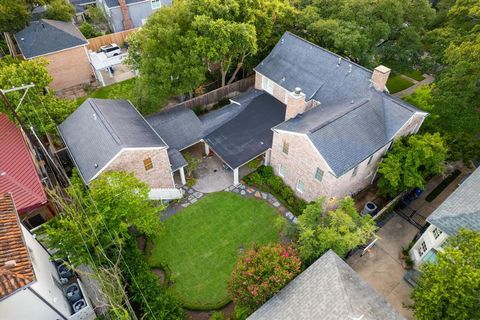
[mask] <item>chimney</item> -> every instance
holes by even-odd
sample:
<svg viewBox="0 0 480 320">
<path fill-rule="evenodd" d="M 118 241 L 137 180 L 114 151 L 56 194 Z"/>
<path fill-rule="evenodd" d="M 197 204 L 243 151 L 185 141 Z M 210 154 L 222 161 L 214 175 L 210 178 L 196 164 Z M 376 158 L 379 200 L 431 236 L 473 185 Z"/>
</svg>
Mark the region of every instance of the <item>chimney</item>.
<svg viewBox="0 0 480 320">
<path fill-rule="evenodd" d="M 305 95 L 299 87 L 296 87 L 294 91 L 289 93 L 287 93 L 286 106 L 286 112 L 285 121 L 298 115 L 306 111 L 307 107 L 307 104 L 305 99 Z"/>
<path fill-rule="evenodd" d="M 126 0 L 119 0 L 119 3 L 120 5 L 123 18 L 123 24 L 124 30 L 132 29 L 133 28 L 133 24 L 129 14 L 128 9 L 126 4 Z"/>
<path fill-rule="evenodd" d="M 371 80 L 374 86 L 377 91 L 384 91 L 385 89 L 388 78 L 391 71 L 390 69 L 382 65 L 380 65 L 375 68 L 372 74 L 372 76 Z"/>
</svg>

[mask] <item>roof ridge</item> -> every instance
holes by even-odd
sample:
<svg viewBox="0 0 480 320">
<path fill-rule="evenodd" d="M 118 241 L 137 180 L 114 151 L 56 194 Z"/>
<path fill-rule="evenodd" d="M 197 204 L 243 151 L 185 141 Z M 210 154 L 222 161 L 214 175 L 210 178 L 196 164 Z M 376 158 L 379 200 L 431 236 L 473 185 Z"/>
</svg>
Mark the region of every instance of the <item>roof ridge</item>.
<svg viewBox="0 0 480 320">
<path fill-rule="evenodd" d="M 316 44 L 297 35 L 289 31 L 287 31 L 283 34 L 287 34 L 291 35 L 296 38 L 317 48 L 334 56 L 340 58 L 346 62 L 347 62 L 358 67 L 363 70 L 372 73 L 373 71 L 355 62 L 340 55 L 322 47 Z"/>
<path fill-rule="evenodd" d="M 364 105 L 371 100 L 369 99 L 371 98 L 362 98 L 358 104 L 338 115 L 338 116 L 327 121 L 309 130 L 308 133 L 312 134 L 313 133 L 334 122 L 339 119 L 356 110 Z"/>
<path fill-rule="evenodd" d="M 93 110 L 98 116 L 102 123 L 105 127 L 107 131 L 117 143 L 118 144 L 123 147 L 123 143 L 119 136 L 116 133 L 114 129 L 108 121 L 105 116 L 102 112 L 101 110 L 95 102 L 95 99 L 91 98 L 88 99 L 89 104 Z"/>
<path fill-rule="evenodd" d="M 62 21 L 58 20 L 48 19 L 42 18 L 41 20 L 40 18 L 40 23 L 46 23 L 52 27 L 62 32 L 67 34 L 80 40 L 85 41 L 86 39 L 79 37 L 79 35 L 72 33 L 66 30 L 62 29 L 55 25 L 55 23 L 63 23 L 66 25 L 70 25 L 70 24 L 75 28 L 77 27 L 71 22 Z"/>
<path fill-rule="evenodd" d="M 1 173 L 0 176 L 0 177 L 4 177 L 9 180 L 14 184 L 21 188 L 23 190 L 27 192 L 33 197 L 37 200 L 43 202 L 43 200 L 42 198 L 37 196 L 34 191 L 30 188 L 29 188 L 12 176 L 7 172 L 5 170 L 2 175 Z"/>
</svg>

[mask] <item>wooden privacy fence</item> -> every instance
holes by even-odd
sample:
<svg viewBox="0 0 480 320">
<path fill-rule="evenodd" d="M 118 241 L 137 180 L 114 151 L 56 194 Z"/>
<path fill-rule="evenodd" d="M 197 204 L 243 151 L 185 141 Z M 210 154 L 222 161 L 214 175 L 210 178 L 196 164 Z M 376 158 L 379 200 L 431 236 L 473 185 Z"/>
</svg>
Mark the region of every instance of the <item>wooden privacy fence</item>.
<svg viewBox="0 0 480 320">
<path fill-rule="evenodd" d="M 200 106 L 203 108 L 216 103 L 223 99 L 227 98 L 231 98 L 235 96 L 239 93 L 244 92 L 253 87 L 255 82 L 255 76 L 253 75 L 246 78 L 232 83 L 223 87 L 219 88 L 186 101 L 180 103 L 174 106 L 183 106 L 191 109 L 196 106 Z"/>
<path fill-rule="evenodd" d="M 89 44 L 88 44 L 87 48 L 93 51 L 98 51 L 101 46 L 107 45 L 112 43 L 116 43 L 117 45 L 121 46 L 124 44 L 125 40 L 130 33 L 137 31 L 138 28 L 134 28 L 136 29 L 131 29 L 119 32 L 108 34 L 101 36 L 89 39 L 88 40 Z"/>
</svg>

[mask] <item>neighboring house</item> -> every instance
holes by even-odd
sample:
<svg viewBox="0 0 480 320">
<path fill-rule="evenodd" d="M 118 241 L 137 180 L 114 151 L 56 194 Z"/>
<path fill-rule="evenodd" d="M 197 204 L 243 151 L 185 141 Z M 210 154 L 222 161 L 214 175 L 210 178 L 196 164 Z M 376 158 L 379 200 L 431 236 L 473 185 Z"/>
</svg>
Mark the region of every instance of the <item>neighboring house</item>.
<svg viewBox="0 0 480 320">
<path fill-rule="evenodd" d="M 49 205 L 47 196 L 40 178 L 46 176 L 37 163 L 29 145 L 26 140 L 21 130 L 4 114 L 0 114 L 0 194 L 9 193 L 13 195 L 20 218 L 30 229 L 38 226 L 47 220 L 53 217 L 53 211 Z"/>
<path fill-rule="evenodd" d="M 55 90 L 59 90 L 90 83 L 94 78 L 94 76 L 86 46 L 88 42 L 75 25 L 71 22 L 67 22 L 45 19 L 41 19 L 37 21 L 31 21 L 29 25 L 14 35 L 15 40 L 21 54 L 24 59 L 29 60 L 42 57 L 49 62 L 48 68 L 49 72 L 53 79 L 49 86 Z"/>
<path fill-rule="evenodd" d="M 88 99 L 58 127 L 61 136 L 66 145 L 70 155 L 78 169 L 83 180 L 87 185 L 104 171 L 126 171 L 133 172 L 141 180 L 147 183 L 155 192 L 172 193 L 178 197 L 182 194 L 174 187 L 173 172 L 180 170 L 183 177 L 183 167 L 187 164 L 178 151 L 170 150 L 164 141 L 129 101 L 121 100 Z"/>
<path fill-rule="evenodd" d="M 250 320 L 268 320 L 272 319 L 279 320 L 336 319 L 355 320 L 397 320 L 404 319 L 387 301 L 372 288 L 349 266 L 330 249 L 303 272 L 283 288 L 248 318 Z"/>
<path fill-rule="evenodd" d="M 442 245 L 449 236 L 453 236 L 462 228 L 480 231 L 480 169 L 476 169 L 432 214 L 426 219 L 430 224 L 429 226 L 417 241 L 410 251 L 410 256 L 417 267 L 426 261 L 432 262 L 436 261 L 436 252 L 442 250 Z"/>
<path fill-rule="evenodd" d="M 181 106 L 171 108 L 147 117 L 147 121 L 163 141 L 172 161 L 171 168 L 166 161 L 164 171 L 179 169 L 173 162 L 173 153 L 179 163 L 185 162 L 180 152 L 197 143 L 204 143 L 207 156 L 212 150 L 233 173 L 233 185 L 240 182 L 239 169 L 253 159 L 263 156 L 265 164 L 271 164 L 276 174 L 295 190 L 298 196 L 310 201 L 322 196 L 332 199 L 355 193 L 373 182 L 379 162 L 397 137 L 417 132 L 427 114 L 402 101 L 389 95 L 385 87 L 390 70 L 382 66 L 370 71 L 289 33 L 285 34 L 270 54 L 256 69 L 255 89 L 230 100 L 231 104 L 198 117 L 192 110 Z M 83 153 L 69 146 L 74 140 L 65 139 L 67 133 L 61 132 L 73 158 L 83 157 Z M 113 118 L 108 121 L 112 127 L 114 121 L 127 121 Z M 87 139 L 84 148 L 90 148 L 87 143 L 94 144 L 93 140 Z M 78 129 L 70 135 L 86 134 Z M 180 170 L 182 184 L 185 184 L 184 173 Z M 90 114 L 86 121 L 94 121 Z M 140 178 L 146 173 L 137 172 Z M 124 170 L 131 170 L 124 165 Z"/>
<path fill-rule="evenodd" d="M 318 46 L 287 32 L 267 57 L 255 68 L 256 74 L 255 87 L 271 94 L 286 105 L 285 121 L 274 127 L 273 141 L 270 162 L 275 172 L 303 198 L 309 202 L 322 195 L 332 200 L 360 191 L 372 182 L 376 174 L 378 163 L 386 153 L 395 138 L 417 132 L 427 114 L 422 112 L 405 102 L 390 95 L 385 87 L 391 69 L 380 66 L 371 71 Z"/>
<path fill-rule="evenodd" d="M 51 261 L 51 255 L 20 222 L 11 195 L 7 194 L 0 195 L 0 314 L 2 319 L 15 320 L 33 319 L 38 320 L 86 320 L 95 319 L 95 314 L 86 296 L 81 282 L 74 277 L 69 280 L 68 285 L 75 283 L 79 289 L 79 295 L 74 299 L 84 299 L 76 305 L 84 305 L 79 311 L 74 312 L 65 292 L 67 285 L 62 284 L 60 275 L 57 270 L 57 265 Z"/>
<path fill-rule="evenodd" d="M 104 9 L 108 20 L 113 32 L 117 32 L 143 26 L 147 18 L 155 11 L 163 6 L 171 5 L 172 0 L 97 0 L 97 6 Z"/>
</svg>

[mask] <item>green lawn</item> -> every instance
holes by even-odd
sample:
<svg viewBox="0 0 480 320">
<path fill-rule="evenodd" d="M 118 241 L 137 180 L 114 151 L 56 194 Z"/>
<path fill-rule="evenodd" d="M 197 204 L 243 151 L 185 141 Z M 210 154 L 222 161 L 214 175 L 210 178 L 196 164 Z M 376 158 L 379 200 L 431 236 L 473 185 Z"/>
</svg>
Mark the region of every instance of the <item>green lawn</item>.
<svg viewBox="0 0 480 320">
<path fill-rule="evenodd" d="M 415 80 L 420 81 L 424 80 L 425 78 L 422 73 L 421 71 L 412 69 L 412 70 L 407 72 L 403 72 L 403 74 Z"/>
<path fill-rule="evenodd" d="M 413 85 L 413 82 L 410 81 L 398 75 L 394 75 L 396 76 L 390 76 L 388 80 L 387 81 L 387 87 L 390 93 L 393 94 L 397 92 L 401 91 Z"/>
<path fill-rule="evenodd" d="M 136 78 L 132 78 L 127 80 L 110 85 L 105 87 L 101 87 L 90 92 L 88 96 L 76 99 L 79 105 L 82 103 L 88 98 L 115 99 L 123 99 L 132 100 L 134 94 L 133 92 Z"/>
<path fill-rule="evenodd" d="M 155 245 L 148 260 L 151 267 L 160 267 L 165 264 L 171 272 L 170 279 L 174 283 L 170 289 L 173 295 L 187 308 L 208 310 L 221 307 L 230 301 L 227 292 L 227 283 L 236 260 L 240 247 L 247 247 L 251 242 L 260 243 L 279 242 L 279 232 L 276 222 L 280 218 L 275 209 L 265 202 L 252 198 L 247 199 L 239 195 L 228 192 L 220 192 L 207 195 L 196 203 L 169 218 L 165 222 L 165 232 L 155 240 Z"/>
</svg>

